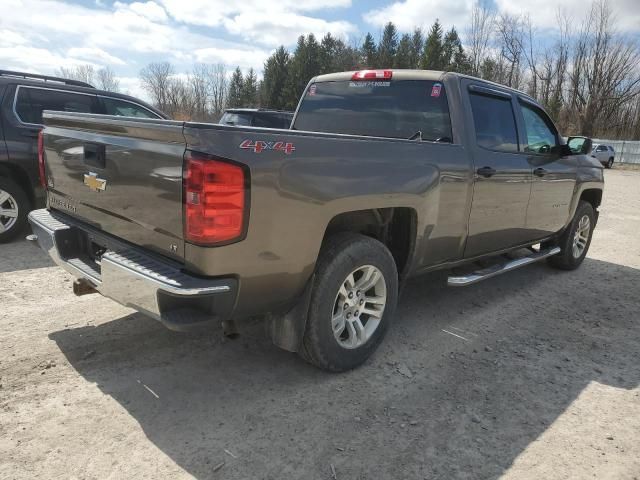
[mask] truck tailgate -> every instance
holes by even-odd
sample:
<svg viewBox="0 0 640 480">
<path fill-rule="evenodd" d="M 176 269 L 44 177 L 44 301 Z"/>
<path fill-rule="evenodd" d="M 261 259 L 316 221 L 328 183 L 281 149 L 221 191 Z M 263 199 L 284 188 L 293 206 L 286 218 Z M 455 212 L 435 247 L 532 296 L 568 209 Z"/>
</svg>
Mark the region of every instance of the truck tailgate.
<svg viewBox="0 0 640 480">
<path fill-rule="evenodd" d="M 86 114 L 47 112 L 44 116 L 44 145 L 49 206 L 84 221 L 105 232 L 175 259 L 181 261 L 184 257 L 182 192 L 182 172 L 185 143 L 183 132 L 183 122 L 149 119 L 139 119 Z"/>
</svg>

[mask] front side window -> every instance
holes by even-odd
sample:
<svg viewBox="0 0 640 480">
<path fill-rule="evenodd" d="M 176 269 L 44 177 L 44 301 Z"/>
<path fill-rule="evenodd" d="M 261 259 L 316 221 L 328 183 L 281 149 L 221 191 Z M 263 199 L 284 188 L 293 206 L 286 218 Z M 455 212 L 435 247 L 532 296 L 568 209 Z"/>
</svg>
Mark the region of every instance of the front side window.
<svg viewBox="0 0 640 480">
<path fill-rule="evenodd" d="M 548 119 L 536 108 L 525 104 L 521 104 L 522 111 L 526 133 L 525 141 L 526 145 L 524 150 L 529 153 L 546 154 L 551 152 L 557 145 L 557 136 Z"/>
<path fill-rule="evenodd" d="M 159 116 L 145 108 L 124 100 L 104 97 L 102 99 L 105 109 L 105 114 L 110 115 L 131 117 L 146 118 L 159 118 Z"/>
<path fill-rule="evenodd" d="M 19 87 L 16 100 L 16 113 L 21 121 L 25 123 L 38 124 L 42 124 L 42 111 L 47 110 L 66 112 L 87 113 L 97 113 L 97 103 L 96 96 L 55 90 L 37 88 Z"/>
<path fill-rule="evenodd" d="M 293 129 L 299 130 L 406 139 L 420 139 L 430 141 L 452 142 L 452 135 L 448 104 L 444 87 L 440 82 L 421 80 L 389 80 L 387 81 L 336 81 L 322 82 L 311 85 L 306 92 L 298 111 Z"/>
<path fill-rule="evenodd" d="M 486 149 L 509 153 L 518 152 L 518 140 L 515 119 L 511 99 L 477 93 L 470 93 L 470 98 L 475 129 L 476 135 L 476 141 L 479 146 Z"/>
</svg>

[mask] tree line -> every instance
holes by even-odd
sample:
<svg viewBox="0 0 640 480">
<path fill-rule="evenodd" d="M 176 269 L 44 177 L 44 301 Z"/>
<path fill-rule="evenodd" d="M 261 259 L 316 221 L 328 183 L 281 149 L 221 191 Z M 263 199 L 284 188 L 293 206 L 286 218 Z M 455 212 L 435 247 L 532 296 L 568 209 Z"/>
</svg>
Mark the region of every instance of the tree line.
<svg viewBox="0 0 640 480">
<path fill-rule="evenodd" d="M 417 28 L 410 33 L 400 33 L 393 23 L 387 23 L 378 39 L 369 32 L 359 41 L 350 44 L 329 34 L 319 39 L 313 34 L 300 36 L 292 52 L 280 45 L 264 62 L 262 80 L 252 68 L 244 73 L 238 68 L 228 73 L 224 65 L 196 64 L 187 74 L 179 74 L 169 62 L 150 63 L 140 73 L 141 84 L 155 105 L 174 118 L 216 122 L 226 107 L 259 107 L 294 110 L 309 80 L 319 74 L 369 68 L 399 68 L 453 71 L 472 75 L 524 91 L 542 104 L 566 135 L 578 134 L 605 138 L 640 139 L 640 48 L 637 41 L 618 32 L 608 0 L 595 0 L 579 21 L 558 10 L 554 37 L 538 32 L 527 16 L 496 12 L 484 2 L 477 2 L 472 9 L 471 22 L 462 37 L 454 25 L 446 30 L 436 18 L 427 31 Z"/>
</svg>

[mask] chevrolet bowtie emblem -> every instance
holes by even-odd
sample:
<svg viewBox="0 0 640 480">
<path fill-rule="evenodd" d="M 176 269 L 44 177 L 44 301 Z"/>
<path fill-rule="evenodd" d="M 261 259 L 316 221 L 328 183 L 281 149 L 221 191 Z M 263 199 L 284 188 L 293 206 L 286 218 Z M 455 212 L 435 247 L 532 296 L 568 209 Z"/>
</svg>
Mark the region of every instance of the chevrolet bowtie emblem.
<svg viewBox="0 0 640 480">
<path fill-rule="evenodd" d="M 92 190 L 96 192 L 103 191 L 106 189 L 107 180 L 98 178 L 96 173 L 91 172 L 88 174 L 84 174 L 84 184 Z"/>
</svg>

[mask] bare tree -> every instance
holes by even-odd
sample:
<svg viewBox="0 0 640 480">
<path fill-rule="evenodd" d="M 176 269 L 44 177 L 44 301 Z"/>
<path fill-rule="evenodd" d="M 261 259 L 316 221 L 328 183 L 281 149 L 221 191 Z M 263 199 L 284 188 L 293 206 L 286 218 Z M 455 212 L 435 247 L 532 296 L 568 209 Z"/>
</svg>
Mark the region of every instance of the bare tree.
<svg viewBox="0 0 640 480">
<path fill-rule="evenodd" d="M 613 19 L 609 5 L 605 0 L 596 0 L 578 35 L 572 57 L 573 68 L 571 76 L 569 108 L 577 115 L 579 133 L 589 136 L 599 133 L 615 132 L 621 125 L 620 111 L 627 105 L 634 101 L 640 93 L 640 50 L 636 43 L 620 35 L 613 27 Z"/>
<path fill-rule="evenodd" d="M 91 84 L 95 83 L 94 82 L 94 78 L 95 72 L 93 66 L 89 64 L 83 65 L 77 65 L 74 67 L 61 67 L 56 70 L 55 74 L 61 77 L 80 81 Z"/>
<path fill-rule="evenodd" d="M 524 30 L 523 21 L 521 17 L 515 15 L 505 14 L 501 14 L 496 23 L 496 33 L 497 43 L 500 53 L 499 59 L 501 82 L 510 87 L 516 88 L 520 88 L 522 77 L 522 58 L 524 54 Z"/>
<path fill-rule="evenodd" d="M 172 113 L 169 109 L 169 100 L 171 84 L 172 84 L 171 77 L 175 74 L 174 67 L 168 62 L 162 62 L 158 63 L 150 63 L 140 71 L 140 77 L 143 87 L 147 92 L 151 98 L 153 103 L 161 110 L 170 115 Z M 176 96 L 172 93 L 172 97 Z"/>
<path fill-rule="evenodd" d="M 224 110 L 226 105 L 227 81 L 227 75 L 226 70 L 223 64 L 219 63 L 211 68 L 209 72 L 209 86 L 211 94 L 211 115 L 217 120 Z"/>
<path fill-rule="evenodd" d="M 490 40 L 494 32 L 495 12 L 487 6 L 486 2 L 477 1 L 472 7 L 471 18 L 471 24 L 467 34 L 468 38 L 468 42 L 469 57 L 471 62 L 472 74 L 477 76 L 480 75 L 482 64 L 486 61 Z"/>
<path fill-rule="evenodd" d="M 98 88 L 104 90 L 114 92 L 119 92 L 120 88 L 119 82 L 113 70 L 109 67 L 105 67 L 100 69 L 96 73 L 96 84 Z"/>
</svg>

